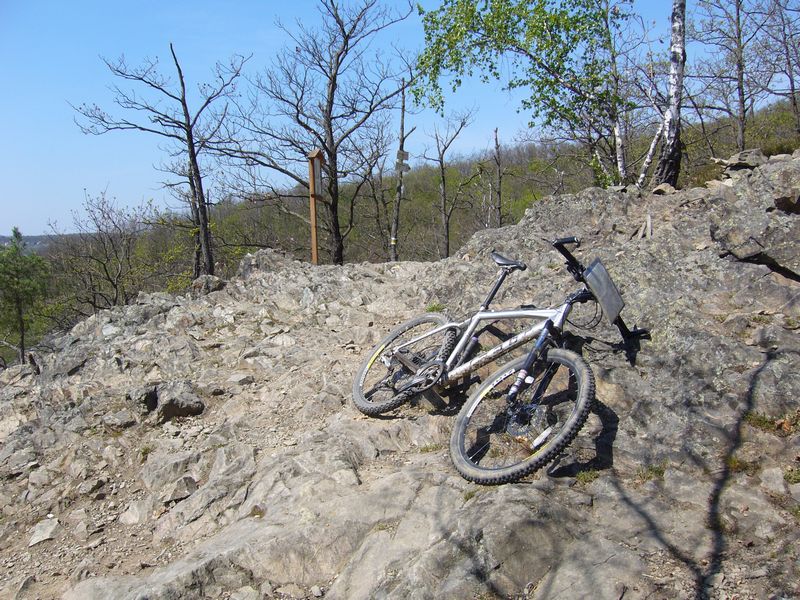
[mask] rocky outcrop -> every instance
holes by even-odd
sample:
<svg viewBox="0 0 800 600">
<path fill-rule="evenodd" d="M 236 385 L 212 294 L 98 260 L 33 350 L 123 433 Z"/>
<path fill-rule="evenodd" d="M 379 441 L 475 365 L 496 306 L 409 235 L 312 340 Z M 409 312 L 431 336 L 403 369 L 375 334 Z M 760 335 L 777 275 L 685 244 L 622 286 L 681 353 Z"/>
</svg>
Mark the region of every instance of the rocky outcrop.
<svg viewBox="0 0 800 600">
<path fill-rule="evenodd" d="M 40 374 L 18 366 L 0 372 L 0 595 L 15 598 L 471 598 L 476 597 L 579 598 L 793 597 L 798 594 L 798 521 L 800 517 L 800 360 L 800 254 L 797 243 L 800 158 L 784 157 L 733 170 L 706 188 L 643 196 L 628 188 L 548 198 L 531 207 L 518 225 L 478 233 L 455 257 L 436 263 L 368 264 L 314 267 L 266 250 L 245 258 L 236 279 L 201 281 L 188 296 L 141 295 L 134 305 L 98 314 L 52 342 L 53 351 L 39 354 Z M 490 249 L 526 260 L 529 269 L 510 278 L 496 305 L 558 302 L 574 285 L 543 238 L 581 236 L 580 258 L 601 257 L 616 279 L 627 303 L 624 317 L 653 331 L 637 351 L 625 351 L 616 332 L 603 323 L 591 328 L 594 311 L 574 312 L 569 343 L 584 354 L 596 373 L 598 403 L 582 433 L 551 469 L 514 484 L 484 489 L 462 480 L 449 464 L 446 447 L 458 395 L 445 410 L 411 404 L 384 418 L 365 418 L 349 402 L 351 379 L 364 352 L 395 324 L 437 303 L 456 316 L 478 307 L 495 272 Z"/>
</svg>

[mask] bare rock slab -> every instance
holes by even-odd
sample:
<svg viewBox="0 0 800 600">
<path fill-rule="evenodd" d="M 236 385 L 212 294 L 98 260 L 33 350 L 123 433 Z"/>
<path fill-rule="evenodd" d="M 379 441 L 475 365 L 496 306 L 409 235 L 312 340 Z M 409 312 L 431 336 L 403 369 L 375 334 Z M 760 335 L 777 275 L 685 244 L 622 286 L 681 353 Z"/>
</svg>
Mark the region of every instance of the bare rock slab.
<svg viewBox="0 0 800 600">
<path fill-rule="evenodd" d="M 34 528 L 32 536 L 27 547 L 31 547 L 48 540 L 54 539 L 61 529 L 61 526 L 57 518 L 49 518 L 39 522 Z"/>
</svg>

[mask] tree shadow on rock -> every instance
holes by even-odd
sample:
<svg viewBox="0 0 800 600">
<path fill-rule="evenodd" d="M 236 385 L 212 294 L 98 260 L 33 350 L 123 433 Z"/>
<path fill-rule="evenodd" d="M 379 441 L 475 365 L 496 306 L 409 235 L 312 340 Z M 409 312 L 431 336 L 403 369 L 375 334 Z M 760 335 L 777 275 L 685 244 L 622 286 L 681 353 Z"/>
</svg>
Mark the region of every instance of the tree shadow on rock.
<svg viewBox="0 0 800 600">
<path fill-rule="evenodd" d="M 681 563 L 692 573 L 695 600 L 706 600 L 710 598 L 714 581 L 721 572 L 724 556 L 729 544 L 726 535 L 721 513 L 721 504 L 723 495 L 733 475 L 733 457 L 742 444 L 743 428 L 747 414 L 753 410 L 760 377 L 779 353 L 770 351 L 766 355 L 763 363 L 757 368 L 750 381 L 743 405 L 737 415 L 735 421 L 727 434 L 727 444 L 720 459 L 722 467 L 716 468 L 706 460 L 688 450 L 694 463 L 708 473 L 713 473 L 713 485 L 708 501 L 704 526 L 711 537 L 711 549 L 709 555 L 699 561 L 691 555 L 691 549 L 684 549 L 669 539 L 667 532 L 661 529 L 652 514 L 629 495 L 616 477 L 611 481 L 623 503 L 635 513 L 647 526 L 649 532 L 672 557 Z"/>
</svg>

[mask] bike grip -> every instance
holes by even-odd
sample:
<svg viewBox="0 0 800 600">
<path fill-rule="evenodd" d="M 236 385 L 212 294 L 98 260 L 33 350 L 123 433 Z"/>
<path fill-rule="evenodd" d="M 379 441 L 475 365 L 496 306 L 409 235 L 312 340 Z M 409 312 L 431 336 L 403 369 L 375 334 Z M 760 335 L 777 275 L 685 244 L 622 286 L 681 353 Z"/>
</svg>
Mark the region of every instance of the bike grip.
<svg viewBox="0 0 800 600">
<path fill-rule="evenodd" d="M 558 239 L 553 242 L 553 246 L 562 246 L 566 244 L 574 244 L 578 247 L 580 247 L 580 240 L 575 236 L 571 236 L 567 237 L 563 237 Z"/>
</svg>

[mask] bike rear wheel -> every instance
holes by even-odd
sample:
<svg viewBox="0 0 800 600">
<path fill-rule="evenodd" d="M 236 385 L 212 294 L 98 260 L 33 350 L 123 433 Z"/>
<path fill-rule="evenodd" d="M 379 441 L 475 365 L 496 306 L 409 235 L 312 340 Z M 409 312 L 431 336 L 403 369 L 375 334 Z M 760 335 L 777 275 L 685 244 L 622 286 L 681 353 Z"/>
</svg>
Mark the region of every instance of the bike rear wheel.
<svg viewBox="0 0 800 600">
<path fill-rule="evenodd" d="M 595 384 L 590 368 L 580 356 L 573 352 L 561 349 L 550 349 L 539 358 L 532 368 L 513 405 L 509 406 L 507 395 L 525 361 L 525 357 L 515 360 L 494 373 L 466 402 L 457 416 L 450 442 L 450 453 L 454 466 L 465 479 L 481 484 L 500 484 L 517 480 L 549 463 L 572 441 L 586 420 L 595 398 Z"/>
<path fill-rule="evenodd" d="M 363 414 L 376 415 L 393 410 L 416 394 L 412 391 L 402 389 L 414 379 L 414 373 L 391 354 L 394 348 L 447 323 L 447 318 L 441 313 L 428 313 L 399 325 L 374 347 L 361 365 L 354 379 L 352 396 L 355 405 Z M 407 359 L 417 364 L 446 359 L 455 345 L 456 333 L 451 329 L 434 334 L 407 347 Z"/>
</svg>

